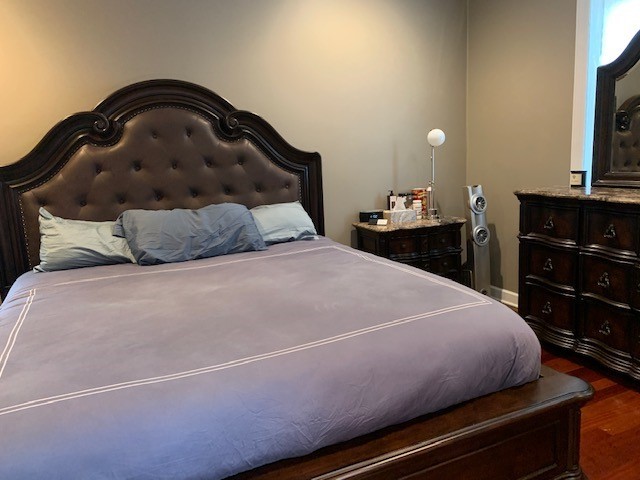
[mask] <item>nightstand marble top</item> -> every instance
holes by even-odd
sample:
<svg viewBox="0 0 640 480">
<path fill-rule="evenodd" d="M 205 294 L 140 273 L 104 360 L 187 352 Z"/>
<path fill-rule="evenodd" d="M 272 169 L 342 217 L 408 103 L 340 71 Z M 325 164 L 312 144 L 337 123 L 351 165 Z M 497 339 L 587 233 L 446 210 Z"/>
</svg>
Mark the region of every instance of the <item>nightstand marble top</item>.
<svg viewBox="0 0 640 480">
<path fill-rule="evenodd" d="M 640 189 L 628 188 L 594 187 L 584 187 L 580 188 L 564 186 L 555 186 L 551 187 L 547 187 L 520 189 L 514 192 L 515 195 L 537 195 L 558 198 L 574 198 L 580 200 L 589 200 L 619 203 L 640 204 Z"/>
<path fill-rule="evenodd" d="M 398 223 L 390 223 L 385 226 L 371 225 L 366 222 L 354 222 L 352 226 L 378 232 L 388 232 L 400 230 L 424 228 L 455 224 L 462 224 L 466 222 L 466 219 L 459 217 L 453 217 L 447 216 L 441 218 L 438 220 L 433 220 L 423 219 L 412 222 Z"/>
</svg>

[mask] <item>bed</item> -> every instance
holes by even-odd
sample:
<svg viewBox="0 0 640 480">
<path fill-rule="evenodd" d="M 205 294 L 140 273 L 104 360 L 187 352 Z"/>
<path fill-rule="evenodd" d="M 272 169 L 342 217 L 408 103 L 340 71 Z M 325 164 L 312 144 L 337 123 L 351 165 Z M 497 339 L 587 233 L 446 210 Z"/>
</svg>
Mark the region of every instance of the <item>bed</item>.
<svg viewBox="0 0 640 480">
<path fill-rule="evenodd" d="M 23 160 L 0 168 L 0 273 L 3 301 L 0 317 L 0 478 L 321 478 L 394 478 L 553 479 L 583 478 L 579 463 L 580 408 L 594 393 L 587 383 L 540 366 L 539 344 L 522 319 L 504 305 L 452 281 L 349 248 L 325 238 L 320 155 L 292 148 L 264 119 L 235 107 L 206 88 L 178 80 L 153 80 L 130 85 L 112 94 L 92 111 L 72 115 L 55 126 Z M 81 228 L 83 242 L 96 221 L 118 231 L 140 265 L 126 261 L 43 272 L 33 270 L 52 264 L 47 223 Z M 240 243 L 235 232 L 224 254 L 193 255 L 201 241 L 190 236 L 189 222 L 224 207 L 220 218 L 242 219 Z M 170 230 L 189 258 L 163 257 L 143 242 Z M 264 217 L 287 206 L 268 245 Z M 174 231 L 167 222 L 179 214 Z"/>
</svg>

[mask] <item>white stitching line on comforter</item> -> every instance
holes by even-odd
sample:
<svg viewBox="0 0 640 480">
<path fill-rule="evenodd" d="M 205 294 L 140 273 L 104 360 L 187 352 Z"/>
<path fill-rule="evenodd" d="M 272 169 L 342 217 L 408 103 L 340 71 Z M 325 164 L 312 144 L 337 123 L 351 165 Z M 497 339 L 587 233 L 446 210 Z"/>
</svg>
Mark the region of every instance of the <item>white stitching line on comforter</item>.
<svg viewBox="0 0 640 480">
<path fill-rule="evenodd" d="M 390 321 L 385 323 L 349 332 L 300 345 L 258 355 L 243 358 L 223 363 L 163 376 L 153 377 L 83 390 L 55 396 L 47 397 L 0 409 L 0 416 L 10 413 L 82 397 L 128 388 L 170 381 L 217 371 L 244 365 L 325 345 L 384 329 L 413 322 L 445 313 L 476 307 L 488 302 L 475 302 L 441 309 L 432 312 L 428 312 Z"/>
<path fill-rule="evenodd" d="M 346 249 L 331 245 L 269 255 L 231 260 L 210 265 L 202 265 L 115 275 L 68 281 L 49 285 L 43 288 L 52 287 L 141 275 L 158 274 L 208 268 L 262 259 L 279 257 L 327 249 L 338 250 L 358 257 L 364 260 L 384 265 L 467 294 L 477 299 L 477 301 L 414 315 L 315 341 L 296 346 L 239 359 L 223 363 L 177 373 L 125 382 L 38 399 L 11 406 L 0 408 L 0 416 L 11 413 L 78 398 L 134 387 L 171 381 L 240 366 L 333 343 L 380 330 L 455 311 L 490 304 L 486 297 L 464 288 L 441 281 L 437 278 L 388 261 L 382 261 L 354 250 Z M 0 358 L 0 380 L 20 330 L 25 321 L 36 293 L 36 289 L 31 289 Z"/>
</svg>

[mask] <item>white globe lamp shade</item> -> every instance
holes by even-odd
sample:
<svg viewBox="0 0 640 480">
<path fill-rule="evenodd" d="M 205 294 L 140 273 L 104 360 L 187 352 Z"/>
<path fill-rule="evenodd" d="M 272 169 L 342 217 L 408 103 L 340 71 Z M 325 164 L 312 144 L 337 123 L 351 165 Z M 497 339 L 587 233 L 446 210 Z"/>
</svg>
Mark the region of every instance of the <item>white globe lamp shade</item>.
<svg viewBox="0 0 640 480">
<path fill-rule="evenodd" d="M 434 147 L 437 147 L 441 145 L 445 142 L 445 133 L 440 129 L 433 129 L 428 132 L 427 139 L 429 144 Z"/>
</svg>

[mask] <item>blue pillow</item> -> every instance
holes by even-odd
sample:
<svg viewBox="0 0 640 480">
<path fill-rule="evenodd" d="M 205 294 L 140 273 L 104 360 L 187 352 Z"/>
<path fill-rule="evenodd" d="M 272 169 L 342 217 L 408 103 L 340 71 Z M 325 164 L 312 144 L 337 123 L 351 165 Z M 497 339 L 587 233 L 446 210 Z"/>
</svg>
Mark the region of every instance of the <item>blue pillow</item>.
<svg viewBox="0 0 640 480">
<path fill-rule="evenodd" d="M 126 239 L 137 262 L 141 265 L 149 265 L 183 261 L 253 250 L 265 250 L 266 246 L 256 226 L 251 214 L 245 206 L 232 203 L 225 203 L 216 205 L 210 205 L 197 210 L 178 209 L 170 210 L 127 210 L 117 218 L 112 234 Z"/>
<path fill-rule="evenodd" d="M 267 245 L 278 243 L 303 239 L 313 239 L 317 238 L 317 232 L 311 219 L 300 203 L 295 202 L 265 205 L 252 208 L 251 211 L 258 229 L 264 240 Z"/>
<path fill-rule="evenodd" d="M 44 272 L 71 269 L 92 266 L 135 262 L 134 258 L 125 240 L 112 235 L 113 221 L 99 222 L 65 219 L 53 215 L 41 206 L 39 210 L 40 250 L 40 264 L 33 269 L 37 272 Z"/>
</svg>

